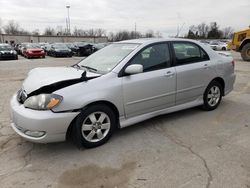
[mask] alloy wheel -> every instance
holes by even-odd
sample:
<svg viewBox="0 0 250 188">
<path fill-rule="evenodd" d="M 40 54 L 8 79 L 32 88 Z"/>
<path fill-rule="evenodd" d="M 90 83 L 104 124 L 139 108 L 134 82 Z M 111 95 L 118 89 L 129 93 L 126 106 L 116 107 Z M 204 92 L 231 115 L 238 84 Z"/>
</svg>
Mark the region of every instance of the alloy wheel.
<svg viewBox="0 0 250 188">
<path fill-rule="evenodd" d="M 221 95 L 220 88 L 217 86 L 213 86 L 209 91 L 207 96 L 207 100 L 208 104 L 212 107 L 216 106 L 220 100 Z"/>
<path fill-rule="evenodd" d="M 82 131 L 82 135 L 84 138 L 85 139 L 90 142 L 98 142 L 105 138 L 106 136 L 109 132 L 111 126 L 111 122 L 109 117 L 106 113 L 102 112 L 95 112 L 88 115 L 83 122 L 81 129 Z"/>
</svg>

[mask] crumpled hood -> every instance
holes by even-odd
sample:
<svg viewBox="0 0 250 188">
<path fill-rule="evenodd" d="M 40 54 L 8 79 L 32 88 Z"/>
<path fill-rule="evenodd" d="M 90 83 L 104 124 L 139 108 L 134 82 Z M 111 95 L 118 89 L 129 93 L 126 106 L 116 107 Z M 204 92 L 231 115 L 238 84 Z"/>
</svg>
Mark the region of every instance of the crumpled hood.
<svg viewBox="0 0 250 188">
<path fill-rule="evenodd" d="M 64 81 L 82 78 L 81 77 L 84 70 L 80 70 L 72 67 L 45 67 L 43 68 L 37 68 L 33 69 L 28 73 L 28 77 L 24 80 L 22 90 L 23 88 L 26 92 L 28 94 L 42 87 L 46 86 L 63 81 Z M 91 72 L 87 72 L 86 77 L 90 78 L 100 76 L 100 74 L 93 73 Z"/>
</svg>

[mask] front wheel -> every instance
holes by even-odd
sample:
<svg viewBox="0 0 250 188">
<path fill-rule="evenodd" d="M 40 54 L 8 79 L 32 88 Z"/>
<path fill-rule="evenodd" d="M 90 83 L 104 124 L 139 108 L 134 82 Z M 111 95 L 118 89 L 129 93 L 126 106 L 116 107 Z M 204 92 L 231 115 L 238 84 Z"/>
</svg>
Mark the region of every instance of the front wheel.
<svg viewBox="0 0 250 188">
<path fill-rule="evenodd" d="M 242 59 L 245 61 L 250 61 L 250 43 L 246 44 L 245 44 L 242 49 L 241 52 Z"/>
<path fill-rule="evenodd" d="M 222 87 L 220 83 L 216 81 L 212 81 L 208 86 L 203 96 L 204 103 L 203 105 L 203 109 L 208 111 L 216 109 L 219 105 L 221 101 L 223 92 Z"/>
<path fill-rule="evenodd" d="M 74 143 L 80 148 L 80 147 L 91 148 L 99 146 L 107 142 L 113 133 L 115 129 L 116 123 L 116 119 L 115 114 L 112 109 L 111 110 L 108 106 L 102 105 L 94 105 L 82 110 L 82 111 L 78 116 L 76 120 L 76 122 L 73 128 L 73 135 L 72 135 Z"/>
</svg>

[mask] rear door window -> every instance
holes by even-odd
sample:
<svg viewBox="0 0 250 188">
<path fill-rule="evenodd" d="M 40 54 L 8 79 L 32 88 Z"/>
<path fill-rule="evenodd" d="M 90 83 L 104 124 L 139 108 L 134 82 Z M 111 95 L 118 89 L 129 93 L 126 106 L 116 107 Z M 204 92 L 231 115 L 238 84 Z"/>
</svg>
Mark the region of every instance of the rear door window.
<svg viewBox="0 0 250 188">
<path fill-rule="evenodd" d="M 178 66 L 179 65 L 198 62 L 205 61 L 209 60 L 209 56 L 207 54 L 202 48 L 195 44 L 190 42 L 173 42 L 173 47 L 175 55 L 175 60 Z"/>
</svg>

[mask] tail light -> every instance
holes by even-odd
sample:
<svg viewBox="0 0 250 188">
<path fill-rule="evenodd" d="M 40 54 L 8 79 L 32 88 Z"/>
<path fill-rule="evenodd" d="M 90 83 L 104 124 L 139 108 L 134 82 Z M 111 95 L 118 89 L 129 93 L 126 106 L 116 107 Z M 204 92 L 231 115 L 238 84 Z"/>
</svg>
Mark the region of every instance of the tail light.
<svg viewBox="0 0 250 188">
<path fill-rule="evenodd" d="M 232 66 L 235 67 L 235 61 L 232 61 Z"/>
</svg>

